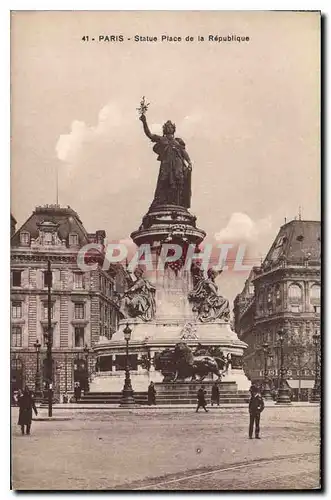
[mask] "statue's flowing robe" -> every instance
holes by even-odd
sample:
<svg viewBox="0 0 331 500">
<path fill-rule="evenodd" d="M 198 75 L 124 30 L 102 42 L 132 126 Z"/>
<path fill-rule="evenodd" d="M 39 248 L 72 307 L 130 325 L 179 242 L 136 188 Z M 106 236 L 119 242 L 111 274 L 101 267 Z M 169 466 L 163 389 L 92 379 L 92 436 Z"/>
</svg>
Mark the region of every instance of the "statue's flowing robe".
<svg viewBox="0 0 331 500">
<path fill-rule="evenodd" d="M 212 321 L 228 314 L 229 304 L 227 299 L 218 294 L 218 286 L 210 279 L 203 279 L 198 282 L 189 296 L 190 300 L 193 300 L 196 304 L 195 308 L 198 312 L 200 321 L 204 322 L 207 321 Z"/>
<path fill-rule="evenodd" d="M 180 139 L 163 136 L 158 139 L 152 150 L 158 154 L 158 159 L 161 163 L 154 198 L 152 205 L 172 204 L 182 206 L 186 208 L 190 208 L 191 190 L 191 171 L 186 167 L 185 160 L 185 146 L 181 146 L 184 142 Z"/>
<path fill-rule="evenodd" d="M 136 282 L 131 286 L 127 293 L 129 295 L 123 299 L 123 303 L 121 307 L 121 311 L 124 317 L 141 317 L 145 321 L 150 321 L 154 317 L 156 308 L 155 301 L 155 288 L 149 281 L 139 277 Z"/>
</svg>

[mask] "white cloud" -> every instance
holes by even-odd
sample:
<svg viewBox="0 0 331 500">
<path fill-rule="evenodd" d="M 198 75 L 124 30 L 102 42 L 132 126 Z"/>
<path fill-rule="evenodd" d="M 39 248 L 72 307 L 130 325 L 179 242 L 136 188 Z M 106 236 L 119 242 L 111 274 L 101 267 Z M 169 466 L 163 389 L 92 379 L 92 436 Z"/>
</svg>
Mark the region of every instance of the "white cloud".
<svg viewBox="0 0 331 500">
<path fill-rule="evenodd" d="M 84 143 L 87 143 L 109 135 L 111 128 L 118 127 L 121 125 L 122 119 L 120 111 L 116 105 L 112 103 L 107 103 L 100 111 L 98 115 L 98 123 L 94 126 L 87 126 L 85 122 L 74 120 L 71 125 L 71 129 L 70 134 L 60 135 L 56 145 L 56 150 L 58 158 L 62 161 L 69 163 L 74 163 L 80 155 Z"/>
<path fill-rule="evenodd" d="M 272 229 L 272 223 L 271 216 L 255 221 L 254 221 L 245 213 L 236 212 L 231 215 L 227 225 L 218 232 L 214 236 L 217 241 L 230 242 L 249 242 L 256 241 L 260 236 L 270 232 Z"/>
</svg>

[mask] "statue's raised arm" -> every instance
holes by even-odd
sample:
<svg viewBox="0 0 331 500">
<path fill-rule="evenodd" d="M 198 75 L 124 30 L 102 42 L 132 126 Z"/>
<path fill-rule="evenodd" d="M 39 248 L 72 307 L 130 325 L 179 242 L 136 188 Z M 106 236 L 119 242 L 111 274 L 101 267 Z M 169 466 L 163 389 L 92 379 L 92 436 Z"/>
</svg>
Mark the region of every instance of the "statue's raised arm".
<svg viewBox="0 0 331 500">
<path fill-rule="evenodd" d="M 149 128 L 147 123 L 147 119 L 145 114 L 143 114 L 138 118 L 142 121 L 143 124 L 143 128 L 146 135 L 152 142 L 158 142 L 161 138 L 161 136 L 154 134 L 152 134 Z"/>
</svg>

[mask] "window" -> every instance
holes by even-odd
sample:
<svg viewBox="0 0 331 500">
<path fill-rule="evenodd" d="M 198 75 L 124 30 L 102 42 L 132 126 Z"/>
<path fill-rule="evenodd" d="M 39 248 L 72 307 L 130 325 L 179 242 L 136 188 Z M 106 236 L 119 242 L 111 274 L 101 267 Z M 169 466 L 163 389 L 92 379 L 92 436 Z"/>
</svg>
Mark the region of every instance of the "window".
<svg viewBox="0 0 331 500">
<path fill-rule="evenodd" d="M 276 302 L 278 305 L 281 301 L 281 292 L 279 287 L 277 287 L 276 290 Z"/>
<path fill-rule="evenodd" d="M 22 328 L 19 326 L 14 325 L 13 327 L 12 325 L 12 347 L 22 347 Z"/>
<path fill-rule="evenodd" d="M 84 330 L 86 330 L 82 327 L 75 327 L 75 347 L 84 347 L 85 344 L 84 339 Z"/>
<path fill-rule="evenodd" d="M 126 356 L 124 355 L 116 355 L 115 365 L 116 367 L 116 371 L 119 370 L 125 370 L 126 362 Z M 131 370 L 137 370 L 138 368 L 138 358 L 136 354 L 132 354 L 134 355 L 129 355 L 129 365 Z"/>
<path fill-rule="evenodd" d="M 295 284 L 294 284 L 289 287 L 289 299 L 293 300 L 294 301 L 300 301 L 302 298 L 302 290 L 300 286 Z"/>
<path fill-rule="evenodd" d="M 22 371 L 23 367 L 22 361 L 19 359 L 12 359 L 11 362 L 11 370 L 14 371 Z"/>
<path fill-rule="evenodd" d="M 20 270 L 13 270 L 12 273 L 12 286 L 15 287 L 21 287 L 22 285 L 22 271 Z"/>
<path fill-rule="evenodd" d="M 20 302 L 16 302 L 16 301 L 12 303 L 12 318 L 17 319 L 22 317 L 22 303 Z"/>
<path fill-rule="evenodd" d="M 48 286 L 47 281 L 47 271 L 42 271 L 43 273 L 43 287 L 46 288 Z M 52 279 L 51 288 L 53 288 L 55 283 L 55 272 L 53 271 L 51 271 L 52 275 Z"/>
<path fill-rule="evenodd" d="M 272 298 L 273 298 L 272 294 L 272 290 L 270 287 L 267 292 L 267 304 L 268 312 L 271 313 L 273 308 L 273 302 Z"/>
<path fill-rule="evenodd" d="M 320 306 L 313 306 L 314 310 L 314 311 L 316 314 L 320 314 Z"/>
<path fill-rule="evenodd" d="M 77 289 L 83 289 L 84 287 L 84 277 L 83 273 L 74 273 L 74 288 Z"/>
<path fill-rule="evenodd" d="M 319 302 L 320 300 L 320 286 L 318 285 L 313 285 L 311 288 L 310 292 L 310 296 L 311 298 L 314 302 L 317 301 Z"/>
<path fill-rule="evenodd" d="M 29 246 L 30 242 L 30 233 L 26 231 L 21 231 L 20 234 L 20 242 L 22 246 Z"/>
<path fill-rule="evenodd" d="M 46 245 L 52 245 L 53 241 L 53 234 L 50 232 L 44 232 L 43 235 L 43 244 Z"/>
<path fill-rule="evenodd" d="M 45 301 L 42 305 L 42 318 L 44 319 L 48 319 L 48 303 L 46 302 Z M 55 305 L 51 304 L 51 319 L 53 319 L 54 311 L 54 306 Z"/>
<path fill-rule="evenodd" d="M 299 313 L 300 311 L 300 307 L 299 305 L 295 305 L 293 303 L 290 307 L 290 311 L 295 313 Z"/>
<path fill-rule="evenodd" d="M 75 319 L 84 319 L 84 304 L 82 303 L 76 303 L 75 306 Z"/>
<path fill-rule="evenodd" d="M 69 246 L 78 246 L 79 244 L 78 234 L 72 233 L 70 234 L 69 235 Z"/>
</svg>

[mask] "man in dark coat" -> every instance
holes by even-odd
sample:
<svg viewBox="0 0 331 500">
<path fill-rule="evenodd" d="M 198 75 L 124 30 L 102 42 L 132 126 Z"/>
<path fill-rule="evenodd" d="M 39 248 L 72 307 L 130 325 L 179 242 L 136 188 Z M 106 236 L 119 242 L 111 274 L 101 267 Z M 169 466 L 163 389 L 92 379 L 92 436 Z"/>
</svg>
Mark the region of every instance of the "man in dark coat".
<svg viewBox="0 0 331 500">
<path fill-rule="evenodd" d="M 82 389 L 80 383 L 81 382 L 76 382 L 74 388 L 74 393 L 75 401 L 78 402 L 80 400 L 81 396 Z"/>
<path fill-rule="evenodd" d="M 209 412 L 208 411 L 206 408 L 206 401 L 205 397 L 206 391 L 205 391 L 203 386 L 202 385 L 198 391 L 197 396 L 198 402 L 196 411 L 197 413 L 200 407 L 204 408 L 205 412 Z"/>
<path fill-rule="evenodd" d="M 218 407 L 220 403 L 220 393 L 218 384 L 215 382 L 212 387 L 211 394 L 211 405 L 212 407 L 214 403 L 217 404 Z"/>
<path fill-rule="evenodd" d="M 26 426 L 26 434 L 29 435 L 30 433 L 32 418 L 32 409 L 36 416 L 38 413 L 35 405 L 34 398 L 28 387 L 25 387 L 23 394 L 19 397 L 18 401 L 19 409 L 19 416 L 18 423 L 21 427 L 22 436 L 24 435 Z"/>
<path fill-rule="evenodd" d="M 255 438 L 260 439 L 259 435 L 260 431 L 260 417 L 261 413 L 264 409 L 264 402 L 262 397 L 257 387 L 253 385 L 250 390 L 251 396 L 249 403 L 249 412 L 250 416 L 249 429 L 249 438 L 252 439 L 254 425 L 255 423 Z"/>
<path fill-rule="evenodd" d="M 151 382 L 148 388 L 148 404 L 151 405 L 156 405 L 156 390 L 153 382 Z"/>
</svg>

